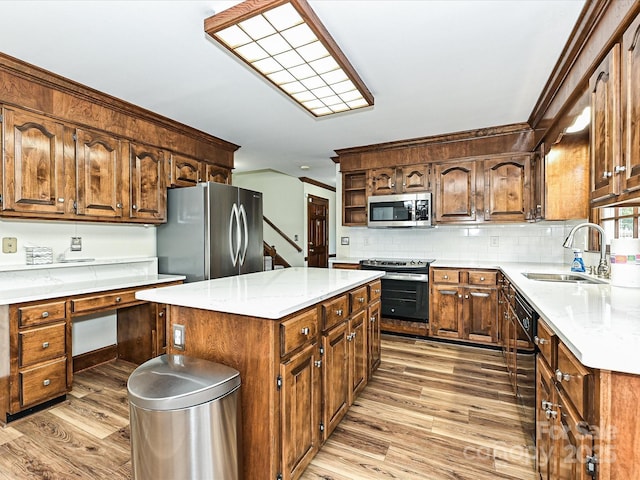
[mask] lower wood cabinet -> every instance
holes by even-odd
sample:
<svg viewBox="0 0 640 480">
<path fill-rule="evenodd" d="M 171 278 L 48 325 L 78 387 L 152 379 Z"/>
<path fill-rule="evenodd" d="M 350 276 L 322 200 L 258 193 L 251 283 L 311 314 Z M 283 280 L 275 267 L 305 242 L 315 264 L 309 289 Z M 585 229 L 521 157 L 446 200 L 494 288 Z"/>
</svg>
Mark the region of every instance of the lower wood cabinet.
<svg viewBox="0 0 640 480">
<path fill-rule="evenodd" d="M 378 299 L 371 303 L 368 309 L 368 357 L 369 359 L 368 372 L 369 378 L 375 369 L 379 366 L 381 359 L 381 301 Z"/>
<path fill-rule="evenodd" d="M 325 440 L 331 434 L 346 412 L 349 407 L 350 391 L 349 377 L 350 351 L 348 338 L 350 334 L 346 320 L 332 329 L 322 336 L 323 358 L 323 424 L 323 436 Z"/>
<path fill-rule="evenodd" d="M 352 316 L 348 323 L 349 327 L 349 333 L 347 338 L 349 343 L 349 406 L 355 399 L 365 386 L 368 379 L 368 347 L 367 349 L 368 325 L 366 319 L 367 310 L 365 309 Z"/>
</svg>

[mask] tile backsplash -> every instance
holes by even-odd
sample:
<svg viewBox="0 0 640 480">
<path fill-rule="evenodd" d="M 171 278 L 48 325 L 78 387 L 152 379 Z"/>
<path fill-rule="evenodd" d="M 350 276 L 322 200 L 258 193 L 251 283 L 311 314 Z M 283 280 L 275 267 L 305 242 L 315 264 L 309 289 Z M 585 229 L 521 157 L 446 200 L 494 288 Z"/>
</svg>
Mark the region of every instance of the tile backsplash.
<svg viewBox="0 0 640 480">
<path fill-rule="evenodd" d="M 349 237 L 349 245 L 342 245 L 338 242 L 337 257 L 370 258 L 433 258 L 478 261 L 555 263 L 569 263 L 573 257 L 571 250 L 565 249 L 562 245 L 571 228 L 584 220 L 561 222 L 546 222 L 518 224 L 451 226 L 442 226 L 426 229 L 372 229 L 360 227 L 343 227 L 338 235 Z M 591 254 L 586 253 L 585 262 L 591 262 Z"/>
</svg>

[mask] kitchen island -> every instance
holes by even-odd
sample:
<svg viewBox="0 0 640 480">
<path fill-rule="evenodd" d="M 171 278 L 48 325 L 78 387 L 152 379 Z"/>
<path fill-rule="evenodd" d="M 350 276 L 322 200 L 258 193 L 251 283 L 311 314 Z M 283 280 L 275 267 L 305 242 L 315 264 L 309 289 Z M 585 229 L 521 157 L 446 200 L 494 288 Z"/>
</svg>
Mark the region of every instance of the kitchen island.
<svg viewBox="0 0 640 480">
<path fill-rule="evenodd" d="M 379 361 L 380 278 L 384 272 L 304 268 L 297 267 L 224 278 L 138 292 L 137 299 L 169 304 L 169 332 L 177 327 L 184 329 L 183 343 L 176 345 L 173 333 L 167 351 L 222 363 L 239 370 L 241 378 L 243 458 L 244 479 L 298 478 L 362 389 Z"/>
</svg>

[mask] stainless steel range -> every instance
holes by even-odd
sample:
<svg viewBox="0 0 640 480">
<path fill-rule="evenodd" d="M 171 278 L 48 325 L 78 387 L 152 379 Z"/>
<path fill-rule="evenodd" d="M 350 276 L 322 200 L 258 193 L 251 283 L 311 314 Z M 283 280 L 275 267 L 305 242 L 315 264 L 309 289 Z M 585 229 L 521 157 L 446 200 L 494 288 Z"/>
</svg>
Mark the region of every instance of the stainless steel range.
<svg viewBox="0 0 640 480">
<path fill-rule="evenodd" d="M 382 279 L 381 309 L 383 317 L 393 318 L 428 323 L 429 313 L 429 265 L 436 260 L 432 259 L 369 259 L 360 261 L 360 268 L 367 270 L 378 270 L 387 272 Z"/>
</svg>

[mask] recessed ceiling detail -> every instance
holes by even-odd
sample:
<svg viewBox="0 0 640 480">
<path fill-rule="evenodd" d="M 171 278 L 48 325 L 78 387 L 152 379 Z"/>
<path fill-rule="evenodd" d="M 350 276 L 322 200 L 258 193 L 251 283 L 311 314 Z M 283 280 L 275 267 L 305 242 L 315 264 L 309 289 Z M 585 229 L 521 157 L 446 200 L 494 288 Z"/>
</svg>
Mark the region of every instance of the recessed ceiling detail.
<svg viewBox="0 0 640 480">
<path fill-rule="evenodd" d="M 205 19 L 205 32 L 245 62 L 313 115 L 319 117 L 374 105 L 373 96 L 306 1 L 302 0 L 248 0 L 229 9 Z"/>
</svg>

